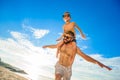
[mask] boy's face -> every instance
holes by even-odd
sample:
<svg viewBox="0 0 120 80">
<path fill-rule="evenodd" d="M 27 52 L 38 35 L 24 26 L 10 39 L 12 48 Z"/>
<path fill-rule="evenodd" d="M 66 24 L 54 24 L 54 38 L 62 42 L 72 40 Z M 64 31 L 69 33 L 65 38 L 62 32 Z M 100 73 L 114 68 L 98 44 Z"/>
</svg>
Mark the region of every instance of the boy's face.
<svg viewBox="0 0 120 80">
<path fill-rule="evenodd" d="M 71 17 L 70 19 L 70 15 L 66 14 L 63 16 L 63 20 L 66 22 L 70 21 Z"/>
</svg>

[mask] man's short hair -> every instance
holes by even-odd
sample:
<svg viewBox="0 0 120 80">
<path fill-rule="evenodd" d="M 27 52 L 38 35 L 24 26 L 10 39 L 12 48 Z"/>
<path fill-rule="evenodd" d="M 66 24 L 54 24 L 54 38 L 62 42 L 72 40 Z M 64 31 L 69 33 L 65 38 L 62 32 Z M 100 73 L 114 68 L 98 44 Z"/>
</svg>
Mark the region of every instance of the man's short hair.
<svg viewBox="0 0 120 80">
<path fill-rule="evenodd" d="M 67 31 L 66 34 L 68 34 L 72 36 L 72 37 L 76 37 L 75 36 L 74 32 L 70 31 Z"/>
<path fill-rule="evenodd" d="M 73 40 L 71 41 L 74 41 L 76 43 L 75 35 L 74 32 L 70 31 L 68 31 L 64 33 L 71 35 Z"/>
</svg>

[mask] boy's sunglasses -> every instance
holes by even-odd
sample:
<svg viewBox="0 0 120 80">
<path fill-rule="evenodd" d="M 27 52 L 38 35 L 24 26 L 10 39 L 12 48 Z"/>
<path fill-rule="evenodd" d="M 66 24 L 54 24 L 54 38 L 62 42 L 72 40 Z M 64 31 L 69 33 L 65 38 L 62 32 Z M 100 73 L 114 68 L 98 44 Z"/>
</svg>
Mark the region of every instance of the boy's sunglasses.
<svg viewBox="0 0 120 80">
<path fill-rule="evenodd" d="M 64 18 L 65 17 L 70 17 L 70 15 L 69 14 L 61 16 Z"/>
</svg>

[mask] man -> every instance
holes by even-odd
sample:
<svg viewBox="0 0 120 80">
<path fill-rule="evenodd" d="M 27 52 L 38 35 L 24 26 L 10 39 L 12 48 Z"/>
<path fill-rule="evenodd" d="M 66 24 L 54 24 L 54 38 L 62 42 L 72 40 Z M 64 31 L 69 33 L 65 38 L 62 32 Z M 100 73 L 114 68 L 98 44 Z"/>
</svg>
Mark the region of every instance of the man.
<svg viewBox="0 0 120 80">
<path fill-rule="evenodd" d="M 58 62 L 56 63 L 55 70 L 55 80 L 61 80 L 63 77 L 63 80 L 70 80 L 72 73 L 72 65 L 74 61 L 75 55 L 77 54 L 84 58 L 86 60 L 93 63 L 97 64 L 101 67 L 103 68 L 104 67 L 108 69 L 109 70 L 110 70 L 112 69 L 108 67 L 96 60 L 86 55 L 82 52 L 81 51 L 77 46 L 75 50 L 74 47 L 73 49 L 72 42 L 75 41 L 75 37 L 73 32 L 71 31 L 69 31 L 65 33 L 64 36 L 63 40 L 64 44 L 63 45 L 60 49 L 60 54 Z M 59 47 L 59 43 L 55 45 L 48 45 L 42 47 L 44 48 L 57 48 L 58 45 Z"/>
</svg>

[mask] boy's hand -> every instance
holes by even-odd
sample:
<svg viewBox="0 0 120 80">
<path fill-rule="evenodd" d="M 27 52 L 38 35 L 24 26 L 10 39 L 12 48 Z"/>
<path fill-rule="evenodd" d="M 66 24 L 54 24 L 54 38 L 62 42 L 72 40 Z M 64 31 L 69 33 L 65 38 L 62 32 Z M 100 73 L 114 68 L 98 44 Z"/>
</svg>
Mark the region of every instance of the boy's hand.
<svg viewBox="0 0 120 80">
<path fill-rule="evenodd" d="M 82 39 L 86 39 L 86 37 L 83 33 L 82 35 Z"/>
</svg>

